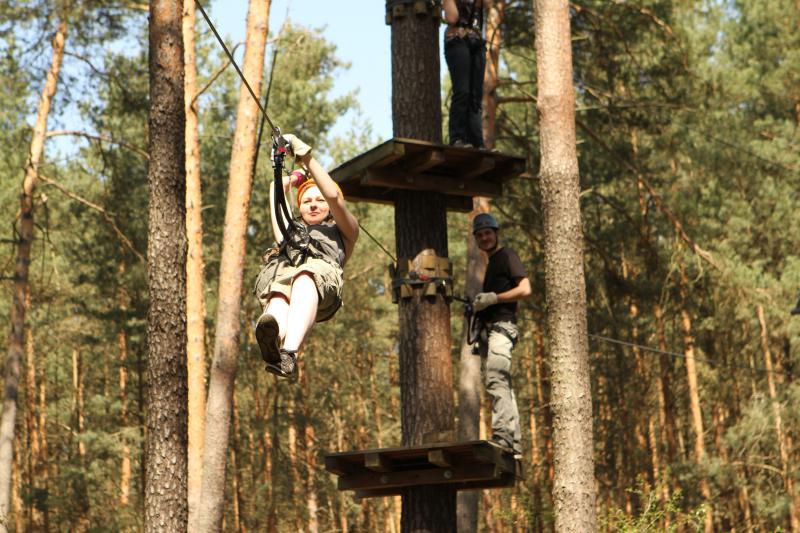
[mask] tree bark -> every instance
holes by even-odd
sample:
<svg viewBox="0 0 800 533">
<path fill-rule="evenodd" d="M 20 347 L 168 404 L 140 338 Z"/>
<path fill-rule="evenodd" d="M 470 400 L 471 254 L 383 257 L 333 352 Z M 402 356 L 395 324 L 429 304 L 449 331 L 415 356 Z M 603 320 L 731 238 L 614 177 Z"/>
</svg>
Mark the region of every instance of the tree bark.
<svg viewBox="0 0 800 533">
<path fill-rule="evenodd" d="M 235 131 L 229 169 L 229 179 L 220 270 L 220 277 L 213 362 L 210 370 L 203 458 L 202 494 L 198 529 L 204 532 L 219 531 L 223 515 L 226 461 L 231 417 L 231 406 L 237 367 L 241 319 L 240 315 L 246 243 L 246 234 L 252 183 L 253 168 L 259 112 L 258 106 L 242 83 L 240 88 Z M 270 0 L 250 0 L 248 11 L 243 73 L 255 93 L 260 95 L 270 7 Z"/>
<path fill-rule="evenodd" d="M 29 291 L 29 265 L 34 226 L 34 195 L 38 179 L 38 170 L 43 152 L 48 116 L 56 89 L 63 56 L 67 24 L 61 21 L 53 39 L 53 54 L 38 107 L 27 164 L 20 194 L 20 219 L 14 278 L 14 288 L 10 316 L 11 332 L 9 336 L 5 373 L 3 408 L 0 423 L 0 532 L 8 531 L 5 520 L 9 515 L 15 435 L 15 426 L 21 362 L 24 352 L 25 317 Z"/>
<path fill-rule="evenodd" d="M 147 334 L 148 342 L 146 408 L 146 459 L 144 525 L 146 531 L 185 531 L 187 527 L 187 425 L 186 314 L 185 157 L 184 75 L 182 29 L 182 1 L 151 0 L 149 29 L 150 51 L 149 169 L 148 174 L 149 197 L 148 242 L 147 254 L 149 306 L 147 320 Z"/>
<path fill-rule="evenodd" d="M 481 360 L 479 356 L 472 353 L 472 345 L 467 342 L 469 324 L 464 319 L 459 362 L 458 417 L 458 437 L 461 442 L 480 439 L 481 390 L 482 386 L 481 373 Z M 467 268 L 465 278 L 465 293 L 468 299 L 481 291 L 487 263 L 485 255 L 480 252 L 470 230 L 467 235 Z M 457 497 L 457 527 L 459 532 L 469 533 L 477 531 L 478 519 L 478 506 L 480 494 L 478 491 L 461 491 Z M 489 211 L 489 201 L 484 198 L 474 198 L 469 223 L 471 228 L 472 219 L 478 214 Z"/>
<path fill-rule="evenodd" d="M 773 415 L 785 489 L 789 497 L 790 523 L 792 532 L 800 532 L 800 510 L 796 507 L 797 502 L 794 496 L 794 474 L 790 458 L 790 448 L 787 444 L 787 440 L 783 425 L 780 400 L 779 402 L 774 376 L 772 356 L 769 344 L 769 338 L 763 305 L 757 305 L 757 314 L 760 327 L 760 340 L 765 363 L 765 367 L 769 393 Z"/>
<path fill-rule="evenodd" d="M 202 468 L 205 414 L 205 315 L 202 210 L 198 116 L 195 98 L 197 93 L 197 76 L 195 42 L 195 0 L 184 0 L 182 24 L 183 31 L 185 76 L 184 85 L 184 100 L 186 120 L 185 130 L 186 184 L 186 228 L 188 245 L 186 301 L 187 327 L 188 421 L 188 497 L 189 531 L 197 530 L 198 525 L 198 512 L 202 482 Z"/>
<path fill-rule="evenodd" d="M 702 470 L 705 459 L 704 429 L 695 358 L 694 339 L 691 327 L 691 318 L 686 307 L 686 302 L 688 297 L 686 284 L 688 284 L 682 263 L 680 269 L 680 289 L 681 297 L 684 303 L 681 310 L 681 323 L 683 334 L 684 350 L 692 425 L 695 435 L 694 450 L 696 463 Z M 705 502 L 706 510 L 704 527 L 705 533 L 713 533 L 713 508 L 709 483 L 705 473 L 701 470 L 700 490 Z"/>
<path fill-rule="evenodd" d="M 450 353 L 450 309 L 442 294 L 425 298 L 416 290 L 413 298 L 401 299 L 399 303 L 399 344 L 401 399 L 402 443 L 406 446 L 423 444 L 426 434 L 454 430 L 453 380 Z M 391 33 L 392 63 L 392 112 L 395 137 L 408 137 L 437 143 L 441 142 L 441 102 L 439 72 L 438 16 L 433 14 L 417 15 L 410 13 L 393 19 Z M 398 258 L 414 259 L 423 254 L 433 254 L 447 258 L 446 206 L 444 194 L 398 191 L 395 201 L 395 228 Z M 401 527 L 403 532 L 456 531 L 456 494 L 452 488 L 425 486 L 408 488 L 403 491 Z"/>
<path fill-rule="evenodd" d="M 47 494 L 48 477 L 44 473 L 46 466 L 41 455 L 41 429 L 39 425 L 37 394 L 36 363 L 33 329 L 28 325 L 26 332 L 25 396 L 25 416 L 28 457 L 28 482 L 31 501 L 28 528 L 35 531 L 44 530 L 44 514 L 40 508 L 46 508 L 47 502 L 40 499 Z M 30 292 L 29 292 L 26 308 L 30 308 Z"/>
<path fill-rule="evenodd" d="M 500 54 L 502 39 L 502 26 L 506 4 L 506 0 L 483 0 L 487 15 L 486 20 L 486 34 L 487 48 L 486 67 L 484 76 L 483 99 L 482 103 L 484 144 L 490 149 L 495 147 L 496 130 L 495 126 L 498 103 L 496 90 L 498 86 L 500 61 Z"/>
<path fill-rule="evenodd" d="M 544 216 L 546 300 L 548 309 L 547 329 L 551 344 L 552 378 L 552 400 L 554 417 L 555 475 L 553 488 L 556 531 L 590 532 L 596 530 L 595 489 L 592 431 L 592 407 L 589 372 L 585 284 L 583 268 L 583 243 L 579 198 L 580 189 L 576 147 L 575 120 L 575 98 L 572 83 L 572 64 L 569 7 L 567 0 L 534 0 L 538 89 L 538 111 L 540 116 L 542 201 Z"/>
</svg>

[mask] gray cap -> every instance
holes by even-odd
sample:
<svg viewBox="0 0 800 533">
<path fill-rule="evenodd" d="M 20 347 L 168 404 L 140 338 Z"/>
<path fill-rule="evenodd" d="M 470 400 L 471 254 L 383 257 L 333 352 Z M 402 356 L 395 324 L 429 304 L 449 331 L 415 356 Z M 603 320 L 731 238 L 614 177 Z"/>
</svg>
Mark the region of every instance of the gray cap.
<svg viewBox="0 0 800 533">
<path fill-rule="evenodd" d="M 499 225 L 495 218 L 491 214 L 487 213 L 480 213 L 473 219 L 472 230 L 473 235 L 478 231 L 485 228 L 490 228 L 495 230 L 499 230 Z"/>
</svg>

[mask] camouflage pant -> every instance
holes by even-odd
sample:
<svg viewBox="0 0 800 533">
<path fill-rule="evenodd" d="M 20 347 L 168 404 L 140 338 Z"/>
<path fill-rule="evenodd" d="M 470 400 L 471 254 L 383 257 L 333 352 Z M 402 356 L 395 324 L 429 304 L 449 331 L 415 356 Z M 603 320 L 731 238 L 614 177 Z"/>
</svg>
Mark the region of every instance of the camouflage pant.
<svg viewBox="0 0 800 533">
<path fill-rule="evenodd" d="M 517 325 L 504 321 L 488 325 L 480 340 L 480 345 L 485 377 L 486 390 L 492 398 L 492 425 L 493 435 L 502 438 L 508 443 L 512 444 L 515 451 L 520 451 L 521 434 L 518 409 L 515 396 L 512 387 L 511 364 L 512 350 L 517 341 L 518 333 Z"/>
</svg>

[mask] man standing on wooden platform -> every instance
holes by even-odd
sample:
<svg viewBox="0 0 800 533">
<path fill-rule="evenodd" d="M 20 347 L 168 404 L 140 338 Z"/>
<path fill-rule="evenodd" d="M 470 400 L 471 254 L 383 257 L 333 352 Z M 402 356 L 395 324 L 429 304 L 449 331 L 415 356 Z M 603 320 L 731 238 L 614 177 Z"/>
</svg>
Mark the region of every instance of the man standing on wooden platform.
<svg viewBox="0 0 800 533">
<path fill-rule="evenodd" d="M 477 245 L 489 258 L 481 293 L 477 294 L 473 302 L 473 308 L 482 324 L 479 346 L 485 369 L 485 380 L 487 392 L 492 398 L 492 440 L 514 451 L 515 458 L 521 459 L 522 455 L 519 415 L 515 396 L 512 388 L 511 363 L 512 350 L 517 341 L 518 331 L 516 320 L 517 301 L 531 297 L 532 292 L 530 283 L 518 254 L 513 249 L 499 245 L 499 225 L 491 214 L 483 213 L 476 216 L 473 221 L 473 234 Z"/>
</svg>

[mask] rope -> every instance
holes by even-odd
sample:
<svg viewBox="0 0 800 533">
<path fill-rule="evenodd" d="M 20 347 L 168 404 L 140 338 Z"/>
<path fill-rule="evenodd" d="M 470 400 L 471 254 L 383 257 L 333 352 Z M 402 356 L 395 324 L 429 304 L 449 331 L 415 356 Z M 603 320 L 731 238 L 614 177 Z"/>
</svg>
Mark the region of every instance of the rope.
<svg viewBox="0 0 800 533">
<path fill-rule="evenodd" d="M 199 0 L 194 0 L 203 17 L 231 62 L 242 81 L 248 90 L 259 109 L 271 127 L 274 137 L 280 138 L 280 130 L 273 123 L 253 90 L 235 60 L 233 56 L 227 47 L 211 21 Z"/>
<path fill-rule="evenodd" d="M 629 342 L 593 334 L 587 334 L 591 338 L 606 342 L 634 348 L 638 348 L 645 351 L 669 356 L 675 358 L 687 359 L 687 355 L 674 352 L 665 351 Z M 792 375 L 787 372 L 776 370 L 771 371 L 763 368 L 753 368 L 748 366 L 732 364 L 722 364 L 706 358 L 694 357 L 694 361 L 714 366 L 723 366 L 767 374 L 770 373 L 789 377 Z"/>
<path fill-rule="evenodd" d="M 397 259 L 377 240 L 359 221 L 359 228 L 363 230 L 372 241 L 391 259 L 394 264 L 397 264 Z"/>
</svg>

